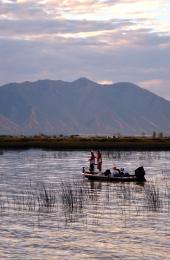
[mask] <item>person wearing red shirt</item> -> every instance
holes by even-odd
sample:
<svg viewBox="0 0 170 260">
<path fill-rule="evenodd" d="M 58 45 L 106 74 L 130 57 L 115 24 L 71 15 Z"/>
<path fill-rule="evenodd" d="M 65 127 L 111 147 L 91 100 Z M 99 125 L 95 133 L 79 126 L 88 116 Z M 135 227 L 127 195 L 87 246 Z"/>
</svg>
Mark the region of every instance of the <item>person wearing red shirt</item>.
<svg viewBox="0 0 170 260">
<path fill-rule="evenodd" d="M 99 171 L 100 173 L 102 169 L 102 156 L 100 151 L 98 149 L 96 157 L 97 161 L 97 168 Z"/>
</svg>

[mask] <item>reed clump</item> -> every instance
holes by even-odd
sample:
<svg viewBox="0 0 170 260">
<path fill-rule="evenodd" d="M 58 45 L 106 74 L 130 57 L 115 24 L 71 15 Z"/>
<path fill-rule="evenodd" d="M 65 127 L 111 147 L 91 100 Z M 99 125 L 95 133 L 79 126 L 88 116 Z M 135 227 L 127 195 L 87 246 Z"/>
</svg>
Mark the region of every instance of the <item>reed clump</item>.
<svg viewBox="0 0 170 260">
<path fill-rule="evenodd" d="M 62 182 L 60 196 L 62 204 L 65 208 L 73 212 L 74 211 L 81 211 L 89 202 L 90 201 L 97 197 L 97 189 L 91 189 L 88 184 L 87 182 L 78 182 L 72 181 L 74 182 Z"/>
<path fill-rule="evenodd" d="M 38 206 L 39 210 L 45 208 L 49 208 L 47 209 L 54 208 L 57 200 L 56 192 L 55 189 L 52 189 L 48 187 L 43 183 L 39 185 L 39 187 L 38 191 L 36 195 L 36 199 L 38 203 Z"/>
<path fill-rule="evenodd" d="M 49 211 L 53 208 L 55 207 L 57 198 L 56 192 L 52 187 L 48 187 L 46 184 L 42 183 L 38 183 L 37 185 L 33 186 L 31 185 L 24 190 L 22 191 L 18 191 L 17 195 L 16 193 L 8 195 L 9 207 L 14 208 L 12 209 L 19 210 L 38 211 L 40 212 L 44 210 Z"/>
<path fill-rule="evenodd" d="M 161 208 L 161 204 L 162 204 L 161 202 L 160 191 L 158 187 L 153 183 L 149 183 L 144 186 L 144 200 L 148 209 L 150 210 L 154 210 L 156 211 Z"/>
<path fill-rule="evenodd" d="M 101 213 L 101 217 L 102 219 L 104 209 L 108 211 L 111 217 L 114 216 L 115 211 L 131 214 L 132 216 L 142 214 L 146 211 L 155 211 L 160 212 L 163 210 L 170 213 L 170 195 L 168 185 L 161 186 L 161 188 L 152 181 L 147 182 L 142 186 L 131 183 L 120 183 L 116 184 L 110 183 L 102 185 L 96 182 L 68 180 L 69 181 L 63 181 L 55 185 L 51 185 L 47 183 L 43 183 L 34 184 L 30 183 L 25 189 L 14 194 L 0 194 L 0 210 L 2 213 L 6 209 L 11 209 L 21 211 L 31 211 L 40 213 L 47 212 L 55 212 L 59 211 L 66 216 L 79 216 L 88 212 L 96 211 Z"/>
<path fill-rule="evenodd" d="M 81 211 L 88 201 L 95 198 L 95 192 L 88 186 L 86 182 L 81 182 L 70 181 L 66 182 L 62 182 L 56 187 L 45 183 L 31 184 L 23 190 L 12 194 L 0 195 L 0 206 L 1 212 L 5 207 L 8 203 L 8 208 L 10 208 L 21 211 L 24 210 L 41 212 L 46 211 L 50 211 L 55 210 L 58 206 L 62 206 L 70 212 Z"/>
</svg>

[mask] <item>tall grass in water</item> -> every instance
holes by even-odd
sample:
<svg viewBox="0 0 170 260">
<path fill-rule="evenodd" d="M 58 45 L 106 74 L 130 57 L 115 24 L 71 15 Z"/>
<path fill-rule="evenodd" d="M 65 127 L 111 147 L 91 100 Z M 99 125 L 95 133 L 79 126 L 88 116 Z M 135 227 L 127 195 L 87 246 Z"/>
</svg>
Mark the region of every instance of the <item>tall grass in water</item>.
<svg viewBox="0 0 170 260">
<path fill-rule="evenodd" d="M 74 196 L 72 188 L 70 183 L 62 183 L 61 188 L 61 199 L 63 204 L 67 209 L 67 207 L 72 211 L 73 211 L 75 202 L 75 196 Z"/>
<path fill-rule="evenodd" d="M 56 203 L 57 199 L 56 193 L 54 189 L 49 188 L 43 183 L 39 185 L 39 187 L 38 191 L 36 195 L 37 203 L 38 201 L 38 206 L 39 210 L 44 209 L 42 208 L 47 208 L 49 209 L 54 207 Z"/>
<path fill-rule="evenodd" d="M 18 194 L 0 195 L 0 210 L 5 212 L 5 205 L 8 205 L 8 208 L 20 211 L 31 211 L 41 213 L 47 212 L 50 214 L 52 211 L 57 213 L 61 216 L 70 221 L 77 219 L 81 216 L 88 216 L 88 215 L 98 221 L 103 220 L 104 216 L 109 220 L 119 214 L 124 221 L 134 219 L 136 215 L 141 215 L 145 214 L 145 211 L 155 211 L 159 212 L 163 210 L 169 213 L 170 197 L 168 186 L 162 184 L 160 189 L 154 182 L 150 181 L 144 184 L 144 186 L 140 186 L 133 183 L 116 183 L 118 184 L 108 183 L 103 184 L 96 182 L 70 180 L 68 181 L 59 183 L 55 185 L 51 185 L 46 183 L 30 184 L 22 191 L 17 191 Z"/>
<path fill-rule="evenodd" d="M 144 187 L 144 201 L 146 204 L 147 209 L 151 210 L 155 210 L 156 211 L 161 208 L 161 204 L 162 204 L 161 202 L 160 191 L 158 187 L 153 183 L 147 183 Z"/>
<path fill-rule="evenodd" d="M 87 182 L 80 181 L 82 182 L 77 182 L 73 181 L 75 182 L 62 182 L 61 187 L 60 195 L 61 201 L 65 209 L 69 210 L 70 212 L 81 211 L 88 202 L 92 200 L 96 200 L 97 198 L 97 190 L 95 186 L 94 187 L 92 190 L 91 187 L 90 188 Z"/>
<path fill-rule="evenodd" d="M 49 211 L 56 206 L 57 196 L 55 189 L 51 187 L 49 187 L 43 183 L 39 183 L 34 187 L 30 182 L 30 186 L 26 187 L 26 189 L 15 194 L 10 195 L 9 199 L 9 203 L 12 209 L 18 210 L 39 211 L 45 211 L 43 210 Z"/>
<path fill-rule="evenodd" d="M 124 201 L 128 201 L 130 204 L 132 197 L 132 190 L 133 192 L 132 187 L 129 187 L 131 186 L 124 183 L 122 183 L 122 185 L 120 187 L 120 192 Z"/>
<path fill-rule="evenodd" d="M 44 212 L 49 212 L 53 210 L 57 207 L 63 206 L 66 211 L 71 212 L 80 212 L 88 202 L 92 200 L 96 200 L 97 194 L 96 188 L 92 189 L 89 186 L 87 182 L 79 181 L 66 181 L 68 182 L 63 182 L 56 186 L 43 183 L 34 184 L 30 183 L 25 189 L 21 191 L 17 191 L 17 193 L 3 195 L 2 197 L 0 194 L 0 207 L 2 210 L 7 203 L 8 200 L 8 206 L 9 208 L 21 211 L 24 210 L 41 212 L 46 211 Z"/>
</svg>

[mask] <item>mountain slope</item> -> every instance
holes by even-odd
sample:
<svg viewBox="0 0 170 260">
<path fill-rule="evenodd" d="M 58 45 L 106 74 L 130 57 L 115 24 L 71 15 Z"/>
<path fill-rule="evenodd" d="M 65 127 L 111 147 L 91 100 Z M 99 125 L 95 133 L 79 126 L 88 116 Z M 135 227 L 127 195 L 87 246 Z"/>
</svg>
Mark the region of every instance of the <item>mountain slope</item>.
<svg viewBox="0 0 170 260">
<path fill-rule="evenodd" d="M 41 133 L 48 134 L 113 134 L 120 133 L 126 135 L 131 135 L 140 134 L 143 132 L 150 134 L 154 131 L 161 131 L 165 133 L 170 133 L 170 102 L 158 96 L 131 83 L 118 83 L 111 85 L 101 85 L 84 78 L 71 82 L 44 80 L 33 82 L 13 83 L 0 87 L 0 134 L 39 134 Z"/>
</svg>

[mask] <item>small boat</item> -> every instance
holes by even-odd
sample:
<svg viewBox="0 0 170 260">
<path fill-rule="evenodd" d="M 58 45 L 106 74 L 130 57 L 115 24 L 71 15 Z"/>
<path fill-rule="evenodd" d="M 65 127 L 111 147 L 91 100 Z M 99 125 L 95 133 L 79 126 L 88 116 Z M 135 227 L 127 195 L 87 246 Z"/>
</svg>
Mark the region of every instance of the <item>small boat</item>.
<svg viewBox="0 0 170 260">
<path fill-rule="evenodd" d="M 143 167 L 143 165 L 135 170 L 135 174 L 128 174 L 124 176 L 112 176 L 110 170 L 108 169 L 104 172 L 101 173 L 95 172 L 86 171 L 85 168 L 84 166 L 82 170 L 82 175 L 89 180 L 95 181 L 99 181 L 116 182 L 144 182 L 146 181 L 145 176 L 145 171 Z"/>
</svg>

